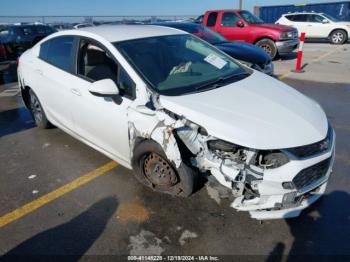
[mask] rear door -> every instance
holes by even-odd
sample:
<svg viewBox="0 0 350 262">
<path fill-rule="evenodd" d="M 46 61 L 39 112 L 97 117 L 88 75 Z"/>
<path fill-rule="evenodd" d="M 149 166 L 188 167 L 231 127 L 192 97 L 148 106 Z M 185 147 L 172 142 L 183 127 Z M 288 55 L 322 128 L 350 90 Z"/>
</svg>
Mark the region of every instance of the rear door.
<svg viewBox="0 0 350 262">
<path fill-rule="evenodd" d="M 77 40 L 72 36 L 60 36 L 47 41 L 41 44 L 39 57 L 36 70 L 35 71 L 38 81 L 37 85 L 39 94 L 37 94 L 44 108 L 46 114 L 56 123 L 66 129 L 73 130 L 74 126 L 72 121 L 71 108 L 70 106 L 72 102 L 70 89 L 71 87 L 71 79 L 74 66 L 74 55 L 73 51 Z"/>
<path fill-rule="evenodd" d="M 294 27 L 295 27 L 298 29 L 299 35 L 304 32 L 306 33 L 306 37 L 309 37 L 309 33 L 310 27 L 308 23 L 308 18 L 307 14 L 297 14 L 289 17 L 293 20 Z"/>
</svg>

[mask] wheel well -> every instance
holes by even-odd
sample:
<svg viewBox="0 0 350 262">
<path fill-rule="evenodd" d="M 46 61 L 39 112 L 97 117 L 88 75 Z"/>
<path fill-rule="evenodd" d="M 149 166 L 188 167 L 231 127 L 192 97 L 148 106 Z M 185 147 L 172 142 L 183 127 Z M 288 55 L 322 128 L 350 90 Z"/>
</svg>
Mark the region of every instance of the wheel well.
<svg viewBox="0 0 350 262">
<path fill-rule="evenodd" d="M 29 109 L 30 107 L 30 93 L 29 95 L 30 87 L 28 86 L 24 86 L 23 88 L 21 87 L 22 98 L 26 107 Z"/>
<path fill-rule="evenodd" d="M 329 37 L 328 35 L 329 39 L 333 32 L 334 32 L 338 30 L 343 31 L 345 34 L 347 38 L 348 36 L 348 34 L 346 30 L 341 28 L 337 28 L 333 30 L 332 30 L 329 35 Z"/>
<path fill-rule="evenodd" d="M 268 37 L 264 36 L 264 37 L 257 38 L 254 42 L 254 46 L 258 41 L 265 39 L 268 39 L 274 42 L 276 41 L 270 37 Z"/>
</svg>

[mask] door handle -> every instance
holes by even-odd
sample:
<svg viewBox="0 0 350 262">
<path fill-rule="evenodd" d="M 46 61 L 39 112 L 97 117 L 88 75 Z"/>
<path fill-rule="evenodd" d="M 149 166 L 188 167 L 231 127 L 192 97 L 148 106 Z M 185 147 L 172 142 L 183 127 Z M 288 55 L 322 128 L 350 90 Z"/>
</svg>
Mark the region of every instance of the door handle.
<svg viewBox="0 0 350 262">
<path fill-rule="evenodd" d="M 313 25 L 309 24 L 307 26 L 311 27 Z"/>
<path fill-rule="evenodd" d="M 71 90 L 72 93 L 78 96 L 81 96 L 81 92 L 77 89 L 73 88 Z"/>
<path fill-rule="evenodd" d="M 35 72 L 40 75 L 43 75 L 43 73 L 40 69 L 36 69 Z"/>
</svg>

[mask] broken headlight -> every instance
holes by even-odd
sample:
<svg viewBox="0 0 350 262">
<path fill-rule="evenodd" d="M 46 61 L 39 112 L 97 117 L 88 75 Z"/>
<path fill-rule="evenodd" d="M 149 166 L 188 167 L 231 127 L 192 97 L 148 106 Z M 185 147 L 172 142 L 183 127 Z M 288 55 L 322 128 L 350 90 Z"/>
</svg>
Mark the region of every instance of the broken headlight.
<svg viewBox="0 0 350 262">
<path fill-rule="evenodd" d="M 236 152 L 240 147 L 234 144 L 221 140 L 209 140 L 207 143 L 209 150 L 214 151 L 232 152 Z"/>
<path fill-rule="evenodd" d="M 276 168 L 280 167 L 289 162 L 289 159 L 283 152 L 279 151 L 260 151 L 258 155 L 258 165 L 264 168 L 268 168 L 266 169 L 272 168 Z"/>
</svg>

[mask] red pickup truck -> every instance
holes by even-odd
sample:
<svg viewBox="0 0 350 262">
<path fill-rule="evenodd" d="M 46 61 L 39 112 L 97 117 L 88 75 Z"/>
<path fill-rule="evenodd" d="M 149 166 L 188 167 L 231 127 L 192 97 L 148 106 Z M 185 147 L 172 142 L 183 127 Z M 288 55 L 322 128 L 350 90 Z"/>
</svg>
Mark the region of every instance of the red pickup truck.
<svg viewBox="0 0 350 262">
<path fill-rule="evenodd" d="M 287 26 L 272 24 L 267 24 L 259 18 L 255 16 L 248 11 L 244 10 L 212 10 L 206 12 L 202 21 L 203 25 L 219 33 L 229 40 L 238 40 L 254 44 L 262 48 L 274 59 L 279 54 L 284 54 L 289 53 L 298 47 L 299 41 L 298 36 L 298 32 L 295 28 Z"/>
</svg>

